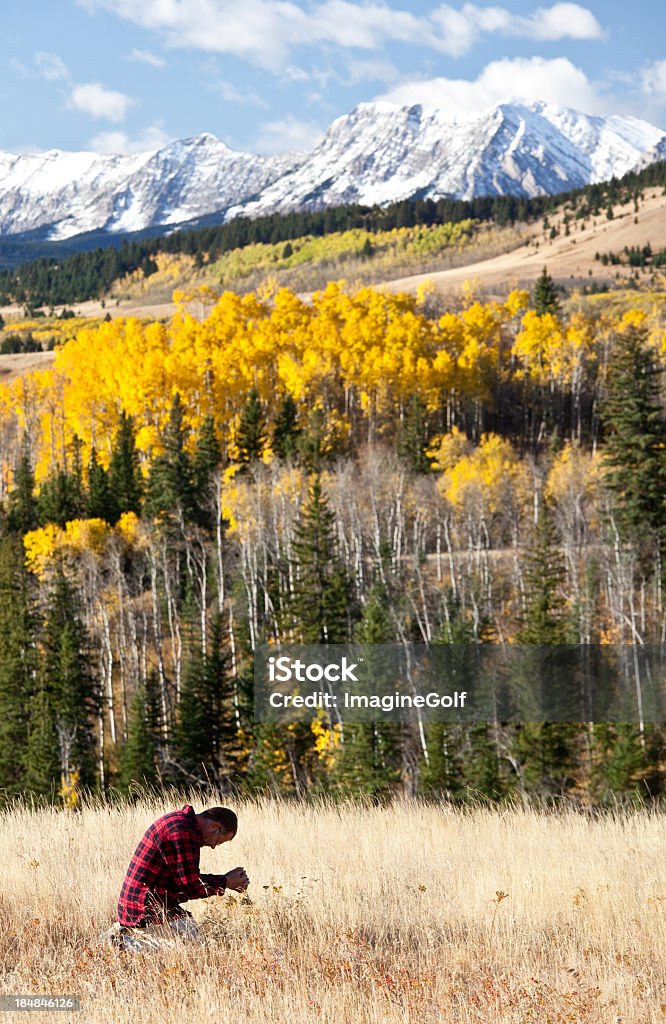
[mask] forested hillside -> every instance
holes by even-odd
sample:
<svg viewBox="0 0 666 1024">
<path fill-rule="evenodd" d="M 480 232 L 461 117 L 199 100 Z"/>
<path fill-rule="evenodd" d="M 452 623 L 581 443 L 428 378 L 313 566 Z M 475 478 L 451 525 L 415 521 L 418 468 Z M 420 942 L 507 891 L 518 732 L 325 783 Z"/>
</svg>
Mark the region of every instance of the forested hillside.
<svg viewBox="0 0 666 1024">
<path fill-rule="evenodd" d="M 661 725 L 510 725 L 334 726 L 324 718 L 284 728 L 252 724 L 252 652 L 261 641 L 639 644 L 664 641 L 666 426 L 660 381 L 666 355 L 666 331 L 659 307 L 616 314 L 610 304 L 560 310 L 558 293 L 545 272 L 532 295 L 514 290 L 501 301 L 478 302 L 471 293 L 456 307 L 442 309 L 427 288 L 417 296 L 330 285 L 307 303 L 288 290 L 184 299 L 170 324 L 117 320 L 82 329 L 57 352 L 53 368 L 25 375 L 0 388 L 3 520 L 0 547 L 0 786 L 7 795 L 23 789 L 73 802 L 80 787 L 129 787 L 132 782 L 205 782 L 290 793 L 415 793 L 498 800 L 515 794 L 601 803 L 622 795 L 661 796 L 666 735 Z"/>
<path fill-rule="evenodd" d="M 11 264 L 10 268 L 0 271 L 0 306 L 15 303 L 34 308 L 76 303 L 104 296 L 118 279 L 138 271 L 147 277 L 156 271 L 158 254 L 181 254 L 195 258 L 198 267 L 217 263 L 225 254 L 259 244 L 273 246 L 305 238 L 317 238 L 357 230 L 366 234 L 372 247 L 371 235 L 403 228 L 457 225 L 463 222 L 486 223 L 500 228 L 539 219 L 565 205 L 570 211 L 567 220 L 586 220 L 618 205 L 633 203 L 637 209 L 643 190 L 666 186 L 666 163 L 660 162 L 622 177 L 561 194 L 527 199 L 510 196 L 482 197 L 469 201 L 449 199 L 404 201 L 383 207 L 344 206 L 323 211 L 268 215 L 254 219 L 239 217 L 227 223 L 203 226 L 146 239 L 143 232 L 123 239 L 109 239 L 106 246 L 61 257 L 48 254 L 37 260 L 32 258 L 35 242 L 26 243 L 24 256 L 19 242 L 0 239 L 0 265 Z M 68 239 L 62 253 L 69 253 L 76 240 Z M 89 250 L 90 238 L 82 235 L 81 245 Z M 55 243 L 45 243 L 50 254 Z M 214 284 L 229 284 L 223 277 Z"/>
</svg>

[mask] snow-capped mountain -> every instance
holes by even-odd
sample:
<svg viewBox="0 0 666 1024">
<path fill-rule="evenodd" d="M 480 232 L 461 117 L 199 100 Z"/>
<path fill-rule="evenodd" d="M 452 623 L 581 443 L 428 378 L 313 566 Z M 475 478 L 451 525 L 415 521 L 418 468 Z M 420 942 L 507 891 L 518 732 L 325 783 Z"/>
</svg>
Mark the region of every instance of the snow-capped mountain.
<svg viewBox="0 0 666 1024">
<path fill-rule="evenodd" d="M 633 117 L 592 117 L 559 106 L 542 104 L 505 103 L 479 113 L 457 116 L 448 111 L 418 106 L 400 107 L 385 103 L 361 104 L 353 112 L 334 121 L 322 142 L 294 171 L 267 187 L 256 201 L 244 205 L 244 212 L 252 215 L 288 208 L 329 206 L 342 203 L 381 204 L 413 196 L 436 199 L 446 196 L 468 199 L 484 195 L 530 196 L 560 192 L 625 174 L 666 137 L 666 132 Z"/>
<path fill-rule="evenodd" d="M 209 133 L 197 137 L 176 141 L 162 149 L 132 156 L 99 155 L 91 152 L 69 153 L 58 151 L 16 156 L 0 152 L 0 236 L 23 233 L 46 227 L 50 238 L 57 240 L 96 230 L 126 233 L 154 226 L 186 222 L 255 197 L 267 186 L 300 163 L 302 155 L 289 154 L 270 158 L 234 152 Z"/>
<path fill-rule="evenodd" d="M 470 198 L 482 195 L 530 196 L 563 191 L 624 174 L 628 170 L 665 157 L 666 132 L 634 117 L 595 117 L 546 103 L 507 102 L 482 112 L 461 115 L 451 111 L 417 106 L 405 107 L 380 102 L 363 104 L 333 122 L 323 140 L 311 153 L 266 157 L 234 152 L 210 134 L 175 142 L 162 149 L 130 157 L 54 151 L 36 155 L 0 154 L 0 237 L 39 230 L 52 239 L 63 239 L 90 231 L 126 232 L 181 223 L 212 214 L 227 218 L 243 213 L 250 216 L 281 210 L 325 207 L 344 203 L 383 204 L 413 196 Z"/>
</svg>

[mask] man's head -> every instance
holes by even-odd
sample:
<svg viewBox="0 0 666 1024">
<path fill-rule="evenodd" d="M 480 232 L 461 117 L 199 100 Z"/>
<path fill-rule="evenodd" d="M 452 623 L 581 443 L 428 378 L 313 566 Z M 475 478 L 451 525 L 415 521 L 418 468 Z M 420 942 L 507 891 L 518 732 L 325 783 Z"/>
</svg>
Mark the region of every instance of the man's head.
<svg viewBox="0 0 666 1024">
<path fill-rule="evenodd" d="M 202 845 L 214 848 L 218 845 L 232 840 L 236 834 L 238 822 L 236 814 L 231 809 L 220 807 L 214 807 L 206 810 L 196 815 L 197 820 L 202 837 Z"/>
</svg>

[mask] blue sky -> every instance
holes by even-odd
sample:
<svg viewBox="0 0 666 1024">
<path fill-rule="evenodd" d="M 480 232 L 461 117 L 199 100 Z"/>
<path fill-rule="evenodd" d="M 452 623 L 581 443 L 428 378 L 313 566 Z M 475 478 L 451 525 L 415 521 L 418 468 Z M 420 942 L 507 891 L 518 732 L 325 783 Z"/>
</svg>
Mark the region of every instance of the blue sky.
<svg viewBox="0 0 666 1024">
<path fill-rule="evenodd" d="M 513 96 L 562 103 L 590 113 L 633 113 L 666 129 L 666 5 L 650 0 L 571 3 L 498 0 L 490 4 L 393 0 L 27 0 L 13 0 L 3 12 L 3 31 L 0 40 L 0 150 L 12 152 L 88 149 L 124 153 L 151 149 L 175 139 L 210 131 L 234 149 L 264 153 L 311 148 L 333 119 L 361 102 L 382 98 L 402 103 L 434 104 L 455 111 L 480 108 Z"/>
</svg>

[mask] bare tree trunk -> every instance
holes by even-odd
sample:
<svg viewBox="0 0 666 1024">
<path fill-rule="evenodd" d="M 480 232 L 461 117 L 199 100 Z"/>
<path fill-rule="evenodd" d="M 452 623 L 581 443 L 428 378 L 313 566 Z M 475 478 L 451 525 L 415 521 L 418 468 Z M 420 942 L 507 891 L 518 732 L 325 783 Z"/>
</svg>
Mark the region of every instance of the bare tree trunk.
<svg viewBox="0 0 666 1024">
<path fill-rule="evenodd" d="M 157 584 L 157 564 L 154 550 L 151 545 L 150 554 L 150 568 L 154 642 L 157 665 L 162 724 L 162 732 L 164 739 L 168 739 L 172 717 L 163 660 L 161 624 Z"/>
<path fill-rule="evenodd" d="M 166 543 L 163 541 L 162 558 L 163 579 L 167 606 L 167 616 L 171 643 L 172 659 L 174 668 L 176 699 L 176 703 L 180 703 L 182 664 L 182 642 L 179 617 L 172 589 L 168 563 L 166 555 Z"/>
<path fill-rule="evenodd" d="M 215 493 L 214 497 L 215 505 L 216 531 L 215 530 L 216 548 L 217 586 L 218 592 L 218 609 L 221 615 L 224 609 L 225 595 L 225 583 L 224 560 L 223 556 L 224 550 L 223 542 L 224 538 L 224 532 L 222 522 L 222 478 L 221 473 L 217 471 L 214 478 Z"/>
<path fill-rule="evenodd" d="M 110 727 L 111 741 L 115 746 L 116 740 L 116 729 L 113 687 L 113 671 L 114 661 L 109 620 L 107 611 L 102 601 L 98 599 L 98 605 L 103 628 L 103 640 L 105 655 L 105 664 L 104 668 L 106 699 Z"/>
<path fill-rule="evenodd" d="M 238 682 L 239 678 L 233 615 L 233 601 L 229 601 L 229 640 L 233 686 L 233 702 L 237 730 L 241 725 L 240 716 L 240 706 Z"/>
</svg>

